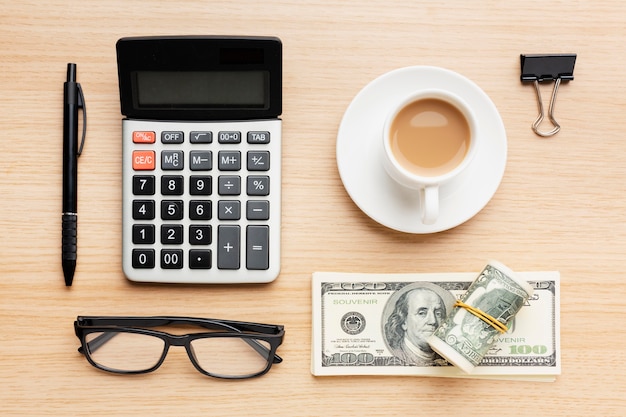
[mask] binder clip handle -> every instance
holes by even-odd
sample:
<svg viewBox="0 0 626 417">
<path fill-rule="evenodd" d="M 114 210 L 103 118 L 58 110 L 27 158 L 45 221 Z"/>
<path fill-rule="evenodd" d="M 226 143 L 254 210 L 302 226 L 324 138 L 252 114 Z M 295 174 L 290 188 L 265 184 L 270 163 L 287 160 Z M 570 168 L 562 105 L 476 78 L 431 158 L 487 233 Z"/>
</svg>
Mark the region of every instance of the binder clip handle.
<svg viewBox="0 0 626 417">
<path fill-rule="evenodd" d="M 538 136 L 545 137 L 549 137 L 554 135 L 560 131 L 560 125 L 556 120 L 554 116 L 554 108 L 558 89 L 562 81 L 570 81 L 574 79 L 573 74 L 576 57 L 576 54 L 553 54 L 549 55 L 541 54 L 520 54 L 521 72 L 521 82 L 533 82 L 537 96 L 539 112 L 538 116 L 532 125 L 532 129 Z M 554 81 L 554 86 L 548 110 L 548 117 L 554 128 L 549 131 L 540 131 L 539 127 L 544 119 L 545 115 L 539 84 L 546 81 Z"/>
<path fill-rule="evenodd" d="M 553 126 L 552 130 L 545 132 L 540 131 L 539 128 L 540 125 L 544 119 L 544 110 L 540 90 L 539 83 L 536 79 L 534 82 L 538 103 L 539 113 L 537 119 L 533 122 L 532 127 L 533 131 L 538 135 L 544 137 L 549 137 L 554 135 L 560 131 L 560 125 L 554 117 L 554 105 L 559 85 L 560 85 L 561 79 L 557 78 L 555 82 L 551 98 L 549 105 L 548 115 L 549 119 Z"/>
</svg>

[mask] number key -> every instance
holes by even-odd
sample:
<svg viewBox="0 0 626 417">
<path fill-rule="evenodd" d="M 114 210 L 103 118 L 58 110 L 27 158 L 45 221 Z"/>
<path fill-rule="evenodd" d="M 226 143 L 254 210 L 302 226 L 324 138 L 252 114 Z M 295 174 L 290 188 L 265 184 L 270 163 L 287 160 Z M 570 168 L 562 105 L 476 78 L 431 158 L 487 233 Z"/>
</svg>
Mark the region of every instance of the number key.
<svg viewBox="0 0 626 417">
<path fill-rule="evenodd" d="M 151 220 L 155 218 L 155 200 L 133 200 L 133 207 L 132 211 L 134 220 Z"/>
<path fill-rule="evenodd" d="M 182 220 L 184 211 L 183 210 L 183 201 L 179 200 L 163 200 L 161 203 L 161 220 Z"/>
<path fill-rule="evenodd" d="M 183 225 L 161 225 L 161 244 L 183 244 Z"/>
<path fill-rule="evenodd" d="M 189 203 L 189 218 L 192 220 L 211 220 L 212 216 L 212 202 L 209 200 L 191 200 Z"/>
<path fill-rule="evenodd" d="M 190 176 L 190 186 L 189 195 L 200 195 L 207 196 L 212 194 L 212 176 Z"/>
<path fill-rule="evenodd" d="M 166 269 L 183 269 L 183 251 L 178 249 L 173 250 L 161 250 L 161 268 Z"/>
<path fill-rule="evenodd" d="M 152 249 L 133 249 L 132 254 L 132 264 L 133 268 L 142 269 L 151 269 L 155 267 L 155 251 Z"/>
<path fill-rule="evenodd" d="M 151 175 L 147 176 L 135 175 L 133 178 L 133 195 L 155 195 L 155 176 Z"/>
<path fill-rule="evenodd" d="M 189 243 L 192 245 L 209 245 L 212 240 L 212 235 L 211 237 L 212 230 L 210 225 L 191 225 L 189 228 Z"/>
<path fill-rule="evenodd" d="M 134 244 L 155 244 L 155 230 L 154 225 L 138 224 L 133 226 L 132 231 L 132 240 Z"/>
<path fill-rule="evenodd" d="M 184 181 L 183 176 L 161 176 L 161 195 L 182 195 L 184 192 Z"/>
</svg>

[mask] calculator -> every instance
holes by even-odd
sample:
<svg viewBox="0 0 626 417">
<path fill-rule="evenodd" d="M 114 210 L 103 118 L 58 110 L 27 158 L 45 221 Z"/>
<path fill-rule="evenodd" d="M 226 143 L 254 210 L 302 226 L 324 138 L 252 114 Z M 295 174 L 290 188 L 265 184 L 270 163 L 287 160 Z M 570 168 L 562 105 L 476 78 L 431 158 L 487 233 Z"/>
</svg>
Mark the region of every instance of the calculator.
<svg viewBox="0 0 626 417">
<path fill-rule="evenodd" d="M 172 36 L 121 38 L 116 44 L 122 121 L 122 261 L 124 274 L 129 280 L 138 282 L 215 284 L 262 283 L 273 281 L 280 272 L 281 181 L 282 45 L 277 37 Z"/>
</svg>

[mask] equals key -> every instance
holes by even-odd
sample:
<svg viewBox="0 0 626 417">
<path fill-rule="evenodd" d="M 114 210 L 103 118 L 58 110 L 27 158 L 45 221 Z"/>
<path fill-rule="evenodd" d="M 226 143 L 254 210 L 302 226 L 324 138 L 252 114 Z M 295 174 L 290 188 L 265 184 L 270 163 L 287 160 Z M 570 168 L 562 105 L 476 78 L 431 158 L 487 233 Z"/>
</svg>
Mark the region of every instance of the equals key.
<svg viewBox="0 0 626 417">
<path fill-rule="evenodd" d="M 267 270 L 269 267 L 269 226 L 264 225 L 262 226 L 248 226 L 246 232 L 246 268 L 250 270 Z"/>
</svg>

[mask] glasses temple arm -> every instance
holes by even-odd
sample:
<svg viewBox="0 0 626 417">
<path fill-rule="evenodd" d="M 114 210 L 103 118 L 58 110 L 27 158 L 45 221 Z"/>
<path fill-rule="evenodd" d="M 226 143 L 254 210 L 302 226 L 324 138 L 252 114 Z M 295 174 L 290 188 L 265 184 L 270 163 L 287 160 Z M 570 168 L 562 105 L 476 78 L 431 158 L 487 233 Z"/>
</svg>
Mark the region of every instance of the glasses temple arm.
<svg viewBox="0 0 626 417">
<path fill-rule="evenodd" d="M 253 339 L 244 338 L 244 341 L 263 357 L 267 359 L 271 350 L 261 344 L 257 341 Z M 273 363 L 280 363 L 284 360 L 278 355 L 274 353 Z"/>
<path fill-rule="evenodd" d="M 113 332 L 105 332 L 95 338 L 89 342 L 86 342 L 85 345 L 91 353 L 96 351 L 119 333 Z M 85 354 L 83 347 L 81 346 L 78 350 L 81 354 Z"/>
</svg>

